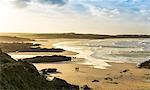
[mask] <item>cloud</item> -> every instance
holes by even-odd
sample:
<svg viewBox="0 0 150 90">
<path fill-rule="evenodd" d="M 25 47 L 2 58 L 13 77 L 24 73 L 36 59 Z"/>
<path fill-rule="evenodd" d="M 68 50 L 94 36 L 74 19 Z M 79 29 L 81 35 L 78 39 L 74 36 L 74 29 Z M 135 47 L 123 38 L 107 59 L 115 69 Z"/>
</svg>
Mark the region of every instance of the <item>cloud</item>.
<svg viewBox="0 0 150 90">
<path fill-rule="evenodd" d="M 39 2 L 43 4 L 56 5 L 61 5 L 59 6 L 64 5 L 69 1 L 67 0 L 38 0 Z"/>
<path fill-rule="evenodd" d="M 120 12 L 116 9 L 114 9 L 110 10 L 106 8 L 102 8 L 91 6 L 90 6 L 89 10 L 91 14 L 91 15 L 96 16 L 102 16 L 113 17 L 121 15 L 120 14 Z"/>
<path fill-rule="evenodd" d="M 23 8 L 29 5 L 27 4 L 32 0 L 14 0 L 16 1 L 12 1 L 15 6 L 21 8 Z"/>
<path fill-rule="evenodd" d="M 61 6 L 65 5 L 68 1 L 69 0 L 14 0 L 13 3 L 14 5 L 20 8 L 24 8 L 31 5 L 29 4 L 31 3 L 37 3 L 47 5 L 54 5 Z"/>
<path fill-rule="evenodd" d="M 46 12 L 54 11 L 56 14 L 56 12 L 64 14 L 64 15 L 69 13 L 75 12 L 73 13 L 79 14 L 85 16 L 97 16 L 99 20 L 102 17 L 106 17 L 111 18 L 109 17 L 115 18 L 127 20 L 130 19 L 130 21 L 135 20 L 135 21 L 140 20 L 144 20 L 142 21 L 148 20 L 150 20 L 146 18 L 149 18 L 150 14 L 150 12 L 147 10 L 150 10 L 150 1 L 148 0 L 15 0 L 14 3 L 17 7 L 25 8 L 25 7 L 29 6 L 32 10 L 45 12 L 48 14 L 50 14 Z"/>
</svg>

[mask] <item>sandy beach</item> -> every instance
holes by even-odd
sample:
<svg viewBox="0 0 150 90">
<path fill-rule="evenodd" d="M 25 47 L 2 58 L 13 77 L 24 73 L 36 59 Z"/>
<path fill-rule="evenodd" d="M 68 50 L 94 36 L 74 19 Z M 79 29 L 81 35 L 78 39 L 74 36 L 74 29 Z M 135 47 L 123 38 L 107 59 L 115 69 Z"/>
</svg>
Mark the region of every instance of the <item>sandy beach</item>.
<svg viewBox="0 0 150 90">
<path fill-rule="evenodd" d="M 53 74 L 52 76 L 58 77 L 64 79 L 68 82 L 72 84 L 81 85 L 79 86 L 87 85 L 93 89 L 94 90 L 150 90 L 150 82 L 146 82 L 146 78 L 150 77 L 150 71 L 145 69 L 138 69 L 135 64 L 125 63 L 117 64 L 119 63 L 110 63 L 112 66 L 107 69 L 100 69 L 92 68 L 92 66 L 83 65 L 70 62 L 66 63 L 59 63 L 41 64 L 33 64 L 38 68 L 36 69 L 40 70 L 44 68 L 57 68 L 59 72 L 62 72 L 58 74 Z M 79 71 L 75 71 L 75 67 L 79 67 L 80 68 Z M 105 80 L 105 78 L 110 78 L 113 80 Z M 98 80 L 100 82 L 91 82 L 94 80 Z M 126 72 L 121 72 L 125 70 L 129 70 Z"/>
</svg>

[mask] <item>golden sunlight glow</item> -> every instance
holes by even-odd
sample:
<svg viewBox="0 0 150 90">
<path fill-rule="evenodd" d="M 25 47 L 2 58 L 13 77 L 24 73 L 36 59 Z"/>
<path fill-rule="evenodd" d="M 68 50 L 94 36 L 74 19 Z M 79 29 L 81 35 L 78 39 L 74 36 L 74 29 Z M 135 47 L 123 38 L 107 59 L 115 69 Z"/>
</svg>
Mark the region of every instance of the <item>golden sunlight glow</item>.
<svg viewBox="0 0 150 90">
<path fill-rule="evenodd" d="M 0 1 L 1 2 L 0 5 L 0 32 L 3 32 L 2 28 L 8 27 L 7 26 L 8 22 L 10 21 L 12 16 L 14 16 L 13 11 L 14 13 L 13 8 L 9 5 L 10 4 L 3 1 Z"/>
</svg>

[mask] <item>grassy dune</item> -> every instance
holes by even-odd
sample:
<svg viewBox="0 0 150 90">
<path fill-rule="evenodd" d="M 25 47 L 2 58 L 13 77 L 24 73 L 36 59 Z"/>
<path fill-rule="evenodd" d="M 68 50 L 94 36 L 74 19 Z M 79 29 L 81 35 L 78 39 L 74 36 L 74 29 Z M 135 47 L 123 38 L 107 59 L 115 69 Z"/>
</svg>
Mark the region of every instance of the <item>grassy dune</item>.
<svg viewBox="0 0 150 90">
<path fill-rule="evenodd" d="M 47 81 L 44 77 L 39 74 L 37 69 L 36 69 L 34 65 L 24 62 L 20 62 L 16 61 L 10 57 L 10 56 L 5 53 L 1 52 L 1 49 L 0 51 L 0 78 L 1 76 L 0 83 L 0 90 L 79 90 L 79 87 L 74 85 L 72 85 L 61 79 L 56 78 L 51 81 Z"/>
</svg>

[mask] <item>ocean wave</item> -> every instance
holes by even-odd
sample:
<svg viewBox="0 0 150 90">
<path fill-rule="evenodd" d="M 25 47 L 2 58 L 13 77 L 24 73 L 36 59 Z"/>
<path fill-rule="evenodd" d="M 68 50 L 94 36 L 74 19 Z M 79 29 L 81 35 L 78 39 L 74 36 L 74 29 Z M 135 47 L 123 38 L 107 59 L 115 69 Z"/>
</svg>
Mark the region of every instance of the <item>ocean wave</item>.
<svg viewBox="0 0 150 90">
<path fill-rule="evenodd" d="M 106 62 L 127 62 L 138 63 L 146 60 L 150 58 L 150 40 L 148 39 L 109 39 L 105 39 L 101 40 L 102 39 L 98 40 L 91 40 L 85 41 L 81 40 L 68 42 L 58 43 L 54 45 L 58 48 L 63 48 L 63 49 L 79 53 L 75 56 L 79 58 L 84 58 L 85 60 L 83 64 L 92 65 L 93 65 L 93 67 L 104 69 L 108 66 L 111 66 Z"/>
</svg>

